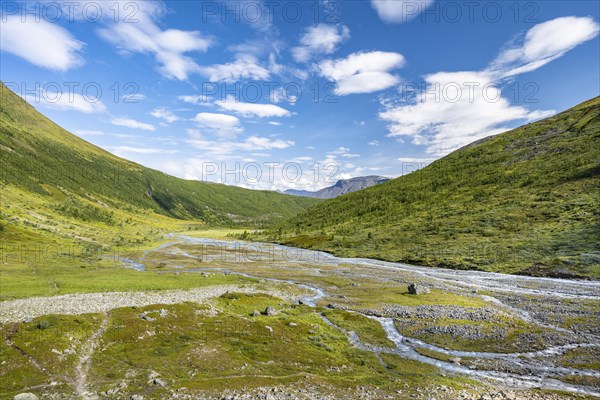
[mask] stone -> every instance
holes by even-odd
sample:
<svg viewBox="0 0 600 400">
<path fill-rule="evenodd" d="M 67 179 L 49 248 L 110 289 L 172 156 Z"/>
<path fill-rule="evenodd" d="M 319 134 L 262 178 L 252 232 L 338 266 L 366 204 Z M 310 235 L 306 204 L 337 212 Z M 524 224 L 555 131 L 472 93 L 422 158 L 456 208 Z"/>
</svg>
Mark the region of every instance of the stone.
<svg viewBox="0 0 600 400">
<path fill-rule="evenodd" d="M 166 381 L 163 380 L 159 378 L 157 378 L 150 381 L 155 385 L 157 385 L 162 387 L 166 387 L 167 385 Z"/>
<path fill-rule="evenodd" d="M 148 375 L 148 380 L 152 380 L 157 378 L 160 377 L 160 374 L 154 371 L 151 371 Z"/>
<path fill-rule="evenodd" d="M 417 295 L 430 293 L 430 292 L 429 288 L 425 287 L 425 286 L 413 284 L 409 284 L 408 287 L 408 293 L 412 295 Z"/>
<path fill-rule="evenodd" d="M 269 316 L 273 316 L 277 314 L 277 313 L 274 307 L 270 306 L 268 306 L 265 310 L 265 315 Z"/>
<path fill-rule="evenodd" d="M 135 394 L 130 397 L 130 400 L 142 400 L 144 399 L 143 396 L 136 394 Z"/>
<path fill-rule="evenodd" d="M 139 315 L 140 318 L 149 322 L 155 321 L 155 318 L 149 316 L 147 312 L 144 312 Z"/>
<path fill-rule="evenodd" d="M 461 358 L 457 357 L 456 357 L 452 358 L 450 358 L 449 361 L 454 364 L 459 364 L 460 366 Z"/>
<path fill-rule="evenodd" d="M 258 310 L 254 310 L 252 314 L 253 317 L 257 317 L 261 315 L 261 314 Z"/>
<path fill-rule="evenodd" d="M 13 398 L 13 400 L 37 400 L 39 399 L 35 394 L 31 393 L 22 393 L 15 395 Z"/>
</svg>

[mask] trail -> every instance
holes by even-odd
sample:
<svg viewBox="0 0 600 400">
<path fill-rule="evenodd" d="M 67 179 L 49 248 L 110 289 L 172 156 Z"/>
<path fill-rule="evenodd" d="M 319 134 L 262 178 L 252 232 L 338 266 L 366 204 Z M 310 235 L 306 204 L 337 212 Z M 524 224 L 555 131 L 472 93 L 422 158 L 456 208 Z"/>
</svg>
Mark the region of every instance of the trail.
<svg viewBox="0 0 600 400">
<path fill-rule="evenodd" d="M 87 400 L 96 400 L 100 398 L 97 395 L 88 391 L 88 375 L 94 353 L 99 344 L 100 339 L 105 333 L 108 322 L 108 313 L 103 313 L 103 319 L 98 330 L 94 333 L 82 347 L 80 353 L 78 362 L 75 368 L 75 392 L 80 399 Z"/>
</svg>

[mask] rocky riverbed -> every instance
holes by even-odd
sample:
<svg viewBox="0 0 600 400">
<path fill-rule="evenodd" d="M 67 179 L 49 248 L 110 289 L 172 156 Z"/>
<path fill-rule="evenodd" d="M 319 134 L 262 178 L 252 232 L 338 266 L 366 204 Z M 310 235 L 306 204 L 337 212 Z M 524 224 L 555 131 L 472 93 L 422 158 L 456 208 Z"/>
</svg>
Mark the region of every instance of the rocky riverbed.
<svg viewBox="0 0 600 400">
<path fill-rule="evenodd" d="M 600 396 L 599 346 L 600 283 L 511 276 L 496 274 L 428 268 L 373 260 L 336 258 L 323 253 L 253 243 L 250 257 L 247 243 L 174 236 L 171 242 L 145 254 L 142 260 L 124 260 L 126 265 L 144 273 L 205 273 L 238 274 L 259 282 L 241 285 L 216 285 L 193 289 L 152 292 L 124 292 L 88 293 L 7 301 L 0 304 L 0 323 L 7 324 L 25 321 L 48 314 L 81 314 L 104 313 L 123 307 L 142 307 L 155 304 L 206 303 L 227 293 L 264 293 L 291 303 L 341 310 L 377 321 L 394 347 L 381 347 L 365 344 L 360 334 L 338 326 L 324 317 L 329 324 L 342 332 L 355 347 L 378 355 L 395 355 L 439 368 L 440 374 L 456 374 L 478 380 L 484 386 L 458 390 L 447 386 L 433 386 L 425 392 L 409 387 L 398 388 L 393 394 L 370 387 L 348 390 L 344 398 L 376 399 L 393 398 L 481 399 L 558 399 L 564 396 L 538 390 L 559 390 L 573 396 Z M 328 386 L 299 386 L 289 385 L 284 387 L 264 387 L 208 393 L 188 393 L 184 390 L 172 390 L 168 398 L 195 399 L 313 399 L 339 398 L 339 388 L 328 393 Z M 95 393 L 92 398 L 110 398 L 108 393 Z M 139 317 L 152 324 L 155 316 L 143 314 L 151 318 Z"/>
</svg>

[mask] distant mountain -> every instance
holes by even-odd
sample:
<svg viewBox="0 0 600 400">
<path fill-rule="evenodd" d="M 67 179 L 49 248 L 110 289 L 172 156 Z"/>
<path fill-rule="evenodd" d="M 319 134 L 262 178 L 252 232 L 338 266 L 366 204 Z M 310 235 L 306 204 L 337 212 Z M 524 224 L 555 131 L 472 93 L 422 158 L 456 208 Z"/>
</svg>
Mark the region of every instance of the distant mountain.
<svg viewBox="0 0 600 400">
<path fill-rule="evenodd" d="M 342 180 L 338 180 L 335 185 L 324 188 L 318 191 L 310 191 L 290 189 L 283 192 L 283 193 L 296 196 L 310 197 L 322 199 L 331 199 L 341 195 L 365 189 L 378 184 L 389 181 L 391 179 L 380 176 L 366 176 L 364 177 L 358 177 Z"/>
<path fill-rule="evenodd" d="M 280 225 L 258 234 L 256 240 L 270 240 L 286 244 L 332 252 L 339 256 L 375 258 L 431 266 L 557 277 L 600 277 L 600 96 L 559 114 L 471 144 L 456 151 L 422 169 L 382 184 L 320 203 Z"/>
</svg>

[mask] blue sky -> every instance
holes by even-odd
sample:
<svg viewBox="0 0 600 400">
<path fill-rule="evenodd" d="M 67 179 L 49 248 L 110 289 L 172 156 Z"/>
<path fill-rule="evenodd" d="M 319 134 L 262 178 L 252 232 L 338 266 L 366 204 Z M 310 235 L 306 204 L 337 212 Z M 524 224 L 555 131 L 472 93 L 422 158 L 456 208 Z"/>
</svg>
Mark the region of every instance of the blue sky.
<svg viewBox="0 0 600 400">
<path fill-rule="evenodd" d="M 343 178 L 365 175 L 397 176 L 421 167 L 472 141 L 548 116 L 600 94 L 599 2 L 595 1 L 475 2 L 375 0 L 367 1 L 202 1 L 2 2 L 0 79 L 48 117 L 75 134 L 115 154 L 183 178 L 208 180 L 260 189 L 317 189 Z"/>
</svg>

